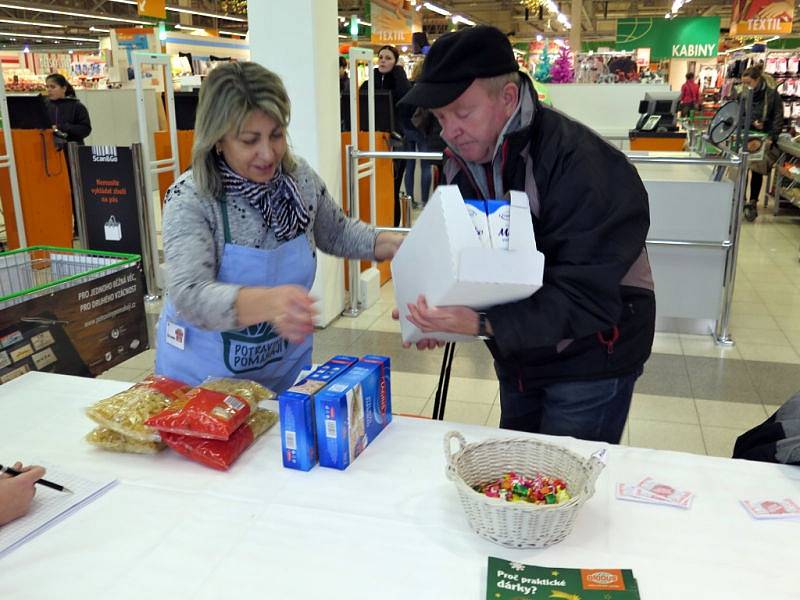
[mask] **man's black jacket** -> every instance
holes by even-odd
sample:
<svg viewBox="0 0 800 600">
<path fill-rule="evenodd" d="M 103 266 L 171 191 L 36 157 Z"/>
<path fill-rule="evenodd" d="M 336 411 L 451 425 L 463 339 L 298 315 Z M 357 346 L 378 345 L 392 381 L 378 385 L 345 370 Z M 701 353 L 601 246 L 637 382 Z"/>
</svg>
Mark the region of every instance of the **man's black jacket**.
<svg viewBox="0 0 800 600">
<path fill-rule="evenodd" d="M 649 198 L 636 170 L 623 154 L 585 126 L 552 109 L 540 105 L 527 79 L 520 88 L 533 104 L 533 117 L 502 137 L 492 165 L 483 165 L 492 181 L 492 169 L 502 172 L 502 190 L 495 195 L 514 189 L 526 191 L 530 202 L 537 247 L 545 255 L 544 286 L 531 297 L 514 303 L 496 306 L 487 311 L 495 338 L 488 343 L 500 379 L 512 379 L 520 389 L 562 381 L 589 380 L 627 375 L 640 368 L 649 356 L 654 335 L 655 307 L 652 278 L 644 244 L 649 228 Z M 446 150 L 445 180 L 458 185 L 464 198 L 482 198 L 473 170 L 450 149 Z"/>
</svg>

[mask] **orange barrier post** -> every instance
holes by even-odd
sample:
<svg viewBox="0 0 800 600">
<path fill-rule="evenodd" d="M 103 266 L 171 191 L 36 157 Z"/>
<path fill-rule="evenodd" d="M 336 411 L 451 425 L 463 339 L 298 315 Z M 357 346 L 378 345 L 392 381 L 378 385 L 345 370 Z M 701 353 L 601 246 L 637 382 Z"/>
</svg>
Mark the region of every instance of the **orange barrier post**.
<svg viewBox="0 0 800 600">
<path fill-rule="evenodd" d="M 49 130 L 13 129 L 12 134 L 20 193 L 20 202 L 23 212 L 28 246 L 45 245 L 64 247 L 72 247 L 73 221 L 71 190 L 66 162 L 66 153 L 57 151 L 53 141 L 53 132 Z M 19 248 L 19 238 L 14 209 L 9 176 L 5 168 L 0 173 L 0 195 L 7 233 L 7 245 L 9 249 Z M 0 134 L 0 153 L 5 153 L 5 141 Z"/>
</svg>

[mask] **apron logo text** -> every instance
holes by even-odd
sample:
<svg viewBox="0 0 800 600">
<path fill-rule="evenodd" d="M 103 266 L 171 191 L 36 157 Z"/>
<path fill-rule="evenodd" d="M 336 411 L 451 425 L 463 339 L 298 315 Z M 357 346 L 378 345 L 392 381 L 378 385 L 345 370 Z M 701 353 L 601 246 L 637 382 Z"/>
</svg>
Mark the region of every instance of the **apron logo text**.
<svg viewBox="0 0 800 600">
<path fill-rule="evenodd" d="M 229 371 L 236 373 L 242 373 L 262 369 L 267 365 L 283 359 L 289 341 L 280 338 L 268 323 L 261 323 L 236 332 L 222 332 L 224 347 L 224 362 Z"/>
</svg>

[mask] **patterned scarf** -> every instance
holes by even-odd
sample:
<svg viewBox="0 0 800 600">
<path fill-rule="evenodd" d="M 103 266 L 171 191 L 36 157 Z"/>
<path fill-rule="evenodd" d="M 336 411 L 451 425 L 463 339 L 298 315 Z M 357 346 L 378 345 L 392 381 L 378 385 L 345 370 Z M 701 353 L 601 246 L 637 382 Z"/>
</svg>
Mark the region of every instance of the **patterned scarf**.
<svg viewBox="0 0 800 600">
<path fill-rule="evenodd" d="M 278 167 L 277 173 L 266 183 L 254 182 L 234 172 L 222 156 L 218 156 L 218 164 L 226 194 L 246 198 L 251 206 L 259 210 L 268 228 L 273 230 L 278 241 L 288 241 L 302 234 L 306 229 L 310 220 L 307 210 L 303 203 L 299 189 L 294 179 L 282 171 L 282 166 Z"/>
</svg>

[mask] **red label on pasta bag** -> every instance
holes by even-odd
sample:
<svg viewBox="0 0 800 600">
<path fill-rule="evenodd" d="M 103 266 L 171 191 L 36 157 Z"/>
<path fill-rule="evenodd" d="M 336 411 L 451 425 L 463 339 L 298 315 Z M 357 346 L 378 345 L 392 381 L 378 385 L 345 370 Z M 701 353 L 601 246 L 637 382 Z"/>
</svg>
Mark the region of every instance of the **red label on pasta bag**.
<svg viewBox="0 0 800 600">
<path fill-rule="evenodd" d="M 228 440 L 214 440 L 162 432 L 162 441 L 178 453 L 190 459 L 210 467 L 221 470 L 227 470 L 236 460 L 253 442 L 255 437 L 250 427 L 246 423 L 232 434 Z"/>
<path fill-rule="evenodd" d="M 191 388 L 185 383 L 165 377 L 156 375 L 152 375 L 139 382 L 136 387 L 140 386 L 149 388 L 159 392 L 167 397 L 175 399 L 186 393 Z"/>
<path fill-rule="evenodd" d="M 193 388 L 186 393 L 183 400 L 177 402 L 160 413 L 146 420 L 146 424 L 160 431 L 208 439 L 227 440 L 245 421 L 251 413 L 250 405 L 238 397 L 202 388 Z"/>
</svg>

